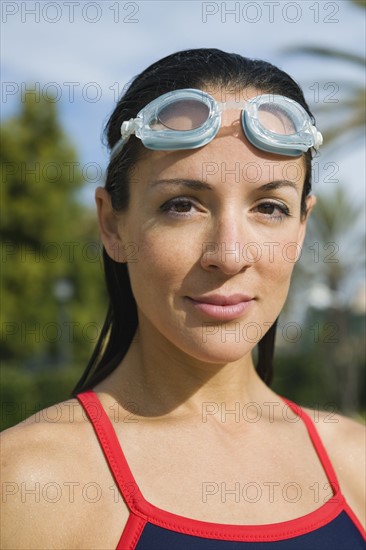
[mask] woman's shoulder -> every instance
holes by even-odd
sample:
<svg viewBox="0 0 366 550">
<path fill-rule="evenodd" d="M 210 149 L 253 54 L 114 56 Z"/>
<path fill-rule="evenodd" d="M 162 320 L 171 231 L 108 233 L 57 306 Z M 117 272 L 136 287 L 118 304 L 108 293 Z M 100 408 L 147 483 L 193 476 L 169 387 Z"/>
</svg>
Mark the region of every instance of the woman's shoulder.
<svg viewBox="0 0 366 550">
<path fill-rule="evenodd" d="M 309 415 L 326 449 L 331 452 L 335 459 L 353 461 L 355 453 L 358 459 L 356 464 L 360 464 L 360 457 L 365 456 L 365 441 L 366 435 L 365 424 L 360 421 L 332 411 L 304 408 L 301 409 Z"/>
<path fill-rule="evenodd" d="M 18 466 L 24 466 L 29 463 L 53 459 L 53 454 L 58 459 L 56 463 L 62 465 L 61 456 L 59 452 L 62 446 L 75 440 L 86 428 L 86 423 L 82 413 L 81 407 L 76 399 L 70 399 L 39 411 L 20 423 L 2 432 L 1 436 L 2 444 L 2 453 L 3 459 L 7 459 L 4 465 L 14 468 Z"/>
<path fill-rule="evenodd" d="M 345 497 L 348 504 L 360 519 L 365 526 L 364 510 L 366 497 L 366 433 L 365 426 L 362 422 L 334 412 L 302 408 L 311 417 L 320 438 L 324 446 L 338 479 L 341 491 Z"/>
<path fill-rule="evenodd" d="M 27 544 L 31 547 L 38 545 L 45 548 L 50 532 L 54 531 L 56 540 L 60 522 L 60 515 L 51 512 L 55 505 L 60 514 L 64 511 L 62 498 L 58 499 L 60 491 L 64 490 L 68 472 L 72 461 L 74 470 L 80 456 L 80 448 L 76 442 L 82 440 L 85 426 L 79 417 L 81 412 L 74 405 L 73 400 L 69 400 L 74 414 L 73 423 L 68 416 L 66 402 L 57 405 L 58 417 L 54 416 L 55 406 L 40 411 L 19 424 L 1 433 L 1 472 L 3 492 L 2 536 L 4 548 L 25 548 Z"/>
<path fill-rule="evenodd" d="M 2 466 L 11 468 L 16 471 L 27 466 L 36 466 L 47 461 L 49 464 L 54 461 L 53 466 L 58 469 L 63 468 L 72 448 L 75 453 L 80 449 L 76 442 L 86 435 L 89 428 L 81 407 L 76 399 L 71 399 L 41 410 L 13 427 L 2 432 L 1 436 L 3 461 Z M 60 452 L 66 448 L 70 451 L 65 454 Z"/>
<path fill-rule="evenodd" d="M 78 548 L 82 542 L 88 547 L 88 540 L 93 537 L 97 538 L 94 513 L 108 524 L 107 511 L 113 509 L 113 498 L 116 494 L 110 488 L 113 482 L 100 447 L 93 433 L 93 429 L 79 403 L 75 398 L 40 411 L 21 423 L 1 433 L 1 445 L 2 453 L 1 470 L 3 497 L 2 530 L 2 548 L 49 548 L 52 539 L 52 548 Z"/>
</svg>

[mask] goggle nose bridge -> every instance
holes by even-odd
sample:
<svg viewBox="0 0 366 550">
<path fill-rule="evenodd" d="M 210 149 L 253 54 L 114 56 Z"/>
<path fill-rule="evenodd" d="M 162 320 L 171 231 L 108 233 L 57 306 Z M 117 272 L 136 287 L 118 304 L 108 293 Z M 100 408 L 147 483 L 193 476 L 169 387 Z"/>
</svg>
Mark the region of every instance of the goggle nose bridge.
<svg viewBox="0 0 366 550">
<path fill-rule="evenodd" d="M 248 103 L 247 101 L 242 101 L 238 102 L 234 100 L 230 100 L 232 101 L 222 102 L 223 103 L 218 102 L 216 103 L 217 107 L 217 112 L 221 113 L 228 110 L 240 110 L 241 112 L 244 110 Z"/>
</svg>

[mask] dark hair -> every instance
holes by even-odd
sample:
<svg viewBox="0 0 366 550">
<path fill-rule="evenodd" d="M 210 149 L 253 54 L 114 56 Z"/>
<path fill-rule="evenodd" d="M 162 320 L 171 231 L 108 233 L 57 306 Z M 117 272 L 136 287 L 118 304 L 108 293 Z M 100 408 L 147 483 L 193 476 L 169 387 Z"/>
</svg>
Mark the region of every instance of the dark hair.
<svg viewBox="0 0 366 550">
<path fill-rule="evenodd" d="M 135 117 L 142 108 L 154 99 L 169 91 L 184 88 L 208 89 L 212 86 L 230 92 L 242 91 L 249 87 L 254 87 L 265 93 L 271 93 L 283 95 L 297 101 L 307 111 L 314 123 L 315 122 L 305 100 L 301 89 L 291 77 L 281 70 L 269 63 L 261 60 L 252 60 L 233 53 L 227 53 L 217 49 L 203 48 L 177 52 L 154 63 L 135 78 L 119 101 L 106 126 L 105 131 L 109 148 L 113 147 L 120 138 L 120 128 L 123 121 Z M 133 296 L 126 264 L 118 263 L 111 259 L 103 248 L 103 257 L 106 283 L 110 301 L 107 314 L 100 336 L 86 370 L 74 389 L 73 395 L 91 388 L 110 374 L 118 365 L 126 354 L 137 328 L 138 320 L 136 303 Z M 127 209 L 129 202 L 129 180 L 134 166 L 146 150 L 138 139 L 132 136 L 117 156 L 110 163 L 107 170 L 105 189 L 110 193 L 113 207 L 117 212 Z M 257 373 L 267 384 L 271 383 L 273 369 L 272 365 L 276 326 L 276 321 L 258 343 Z M 311 189 L 311 151 L 305 153 L 305 179 L 301 202 L 301 215 L 305 216 L 306 208 L 305 199 Z"/>
</svg>

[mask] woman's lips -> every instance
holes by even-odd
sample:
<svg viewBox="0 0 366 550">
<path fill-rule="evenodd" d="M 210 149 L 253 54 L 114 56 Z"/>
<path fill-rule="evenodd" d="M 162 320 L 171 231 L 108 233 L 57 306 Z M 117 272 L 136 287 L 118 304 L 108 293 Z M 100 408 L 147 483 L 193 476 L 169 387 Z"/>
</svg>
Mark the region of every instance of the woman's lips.
<svg viewBox="0 0 366 550">
<path fill-rule="evenodd" d="M 188 301 L 192 304 L 195 309 L 212 318 L 223 321 L 227 321 L 235 319 L 241 316 L 248 308 L 253 303 L 254 299 L 248 296 L 236 294 L 238 295 L 227 296 L 215 295 L 196 298 L 187 297 Z"/>
</svg>

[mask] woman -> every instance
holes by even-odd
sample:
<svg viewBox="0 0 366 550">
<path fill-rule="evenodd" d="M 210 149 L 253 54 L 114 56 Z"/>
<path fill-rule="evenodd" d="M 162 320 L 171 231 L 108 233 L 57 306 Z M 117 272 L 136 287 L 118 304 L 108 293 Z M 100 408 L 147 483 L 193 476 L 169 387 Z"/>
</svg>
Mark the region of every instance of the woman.
<svg viewBox="0 0 366 550">
<path fill-rule="evenodd" d="M 107 132 L 111 155 L 105 188 L 98 188 L 96 196 L 110 306 L 101 336 L 88 368 L 74 391 L 74 398 L 59 405 L 62 419 L 51 424 L 46 410 L 4 434 L 4 548 L 236 549 L 259 548 L 309 549 L 364 548 L 361 523 L 363 519 L 363 427 L 348 418 L 320 414 L 315 427 L 310 409 L 306 412 L 270 390 L 275 323 L 287 296 L 292 271 L 304 239 L 307 219 L 316 199 L 310 194 L 311 156 L 322 142 L 300 89 L 290 77 L 270 64 L 211 49 L 180 51 L 146 68 L 132 83 L 109 120 Z M 258 343 L 257 366 L 252 356 Z"/>
</svg>

